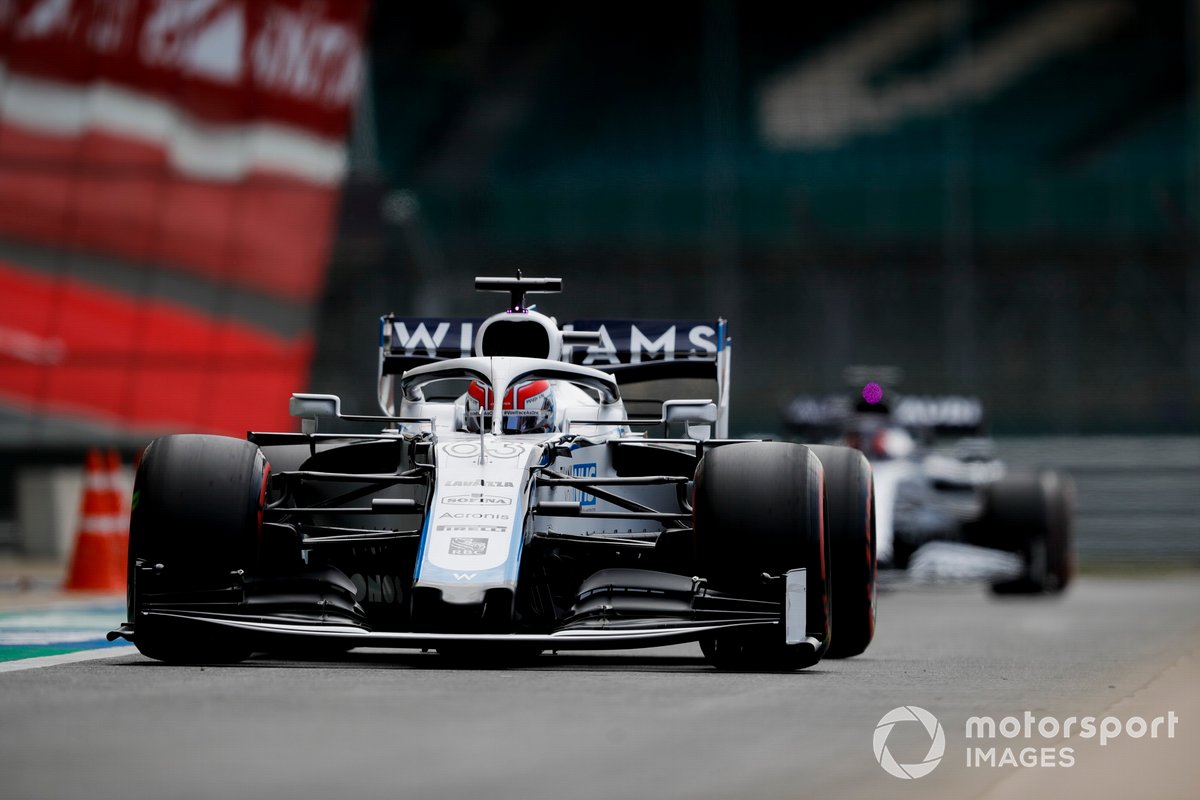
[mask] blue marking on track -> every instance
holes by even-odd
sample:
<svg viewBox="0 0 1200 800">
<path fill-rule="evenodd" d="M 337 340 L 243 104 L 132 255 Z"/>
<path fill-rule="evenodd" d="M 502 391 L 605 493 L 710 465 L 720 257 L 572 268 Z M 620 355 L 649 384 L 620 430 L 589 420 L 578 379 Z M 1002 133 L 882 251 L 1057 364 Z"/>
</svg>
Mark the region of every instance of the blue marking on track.
<svg viewBox="0 0 1200 800">
<path fill-rule="evenodd" d="M 0 662 L 114 646 L 128 646 L 125 640 L 109 643 L 105 637 L 108 632 L 120 626 L 125 621 L 126 611 L 124 602 L 113 601 L 94 604 L 64 604 L 51 607 L 0 612 Z"/>
</svg>

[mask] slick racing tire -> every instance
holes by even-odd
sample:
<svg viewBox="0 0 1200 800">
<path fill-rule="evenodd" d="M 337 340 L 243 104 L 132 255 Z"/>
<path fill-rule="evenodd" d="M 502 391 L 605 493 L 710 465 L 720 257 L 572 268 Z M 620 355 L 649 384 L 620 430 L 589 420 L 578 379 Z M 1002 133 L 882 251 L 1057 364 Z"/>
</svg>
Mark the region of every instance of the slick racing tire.
<svg viewBox="0 0 1200 800">
<path fill-rule="evenodd" d="M 876 554 L 873 477 L 869 463 L 860 451 L 846 447 L 810 445 L 809 449 L 821 460 L 825 475 L 827 512 L 826 531 L 832 569 L 830 584 L 832 627 L 826 658 L 844 658 L 856 656 L 865 651 L 873 638 L 876 616 Z"/>
<path fill-rule="evenodd" d="M 791 670 L 812 666 L 823 656 L 829 636 L 828 567 L 824 535 L 824 479 L 820 460 L 806 447 L 792 443 L 749 442 L 715 447 L 704 456 L 696 470 L 693 501 L 696 544 L 700 573 L 714 590 L 754 599 L 783 600 L 784 574 L 793 569 L 806 568 L 806 643 L 787 645 L 783 625 L 721 633 L 700 642 L 708 661 L 720 669 Z"/>
<path fill-rule="evenodd" d="M 996 594 L 1058 594 L 1065 590 L 1072 580 L 1074 572 L 1074 486 L 1070 478 L 1053 471 L 1045 471 L 1035 475 L 1007 477 L 987 487 L 984 495 L 985 523 L 993 532 L 993 540 L 1013 542 L 1022 558 L 1023 572 L 1018 578 L 993 584 L 992 589 Z"/>
<path fill-rule="evenodd" d="M 245 440 L 209 435 L 174 435 L 156 439 L 146 449 L 136 474 L 131 514 L 128 572 L 128 614 L 135 631 L 134 642 L 142 654 L 162 661 L 188 663 L 240 662 L 252 652 L 236 635 L 213 631 L 210 625 L 141 614 L 147 604 L 210 602 L 239 588 L 238 570 L 252 569 L 257 559 L 269 465 L 257 446 Z"/>
</svg>

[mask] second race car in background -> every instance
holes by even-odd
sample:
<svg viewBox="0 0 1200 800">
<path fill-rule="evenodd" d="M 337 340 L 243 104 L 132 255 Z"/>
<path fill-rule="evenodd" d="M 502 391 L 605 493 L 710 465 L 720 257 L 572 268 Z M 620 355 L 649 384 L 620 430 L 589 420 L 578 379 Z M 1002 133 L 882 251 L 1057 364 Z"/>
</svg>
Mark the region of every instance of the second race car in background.
<svg viewBox="0 0 1200 800">
<path fill-rule="evenodd" d="M 872 464 L 875 484 L 877 552 L 880 569 L 906 570 L 912 577 L 930 580 L 987 580 L 998 594 L 1055 594 L 1069 586 L 1074 572 L 1075 489 L 1070 477 L 1050 469 L 1016 474 L 997 458 L 995 443 L 986 437 L 983 403 L 976 397 L 902 395 L 883 387 L 897 382 L 901 374 L 896 368 L 849 368 L 846 380 L 855 386 L 855 393 L 794 397 L 783 418 L 790 433 L 801 441 L 822 441 L 861 449 Z"/>
</svg>

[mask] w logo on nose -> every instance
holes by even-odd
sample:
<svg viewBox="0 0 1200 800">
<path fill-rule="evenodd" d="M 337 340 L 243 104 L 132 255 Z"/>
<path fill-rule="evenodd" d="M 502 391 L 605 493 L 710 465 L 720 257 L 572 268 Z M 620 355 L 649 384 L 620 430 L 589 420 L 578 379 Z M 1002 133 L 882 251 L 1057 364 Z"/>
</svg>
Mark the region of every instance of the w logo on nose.
<svg viewBox="0 0 1200 800">
<path fill-rule="evenodd" d="M 472 580 L 476 577 L 476 573 L 452 573 L 457 581 L 468 581 Z"/>
</svg>

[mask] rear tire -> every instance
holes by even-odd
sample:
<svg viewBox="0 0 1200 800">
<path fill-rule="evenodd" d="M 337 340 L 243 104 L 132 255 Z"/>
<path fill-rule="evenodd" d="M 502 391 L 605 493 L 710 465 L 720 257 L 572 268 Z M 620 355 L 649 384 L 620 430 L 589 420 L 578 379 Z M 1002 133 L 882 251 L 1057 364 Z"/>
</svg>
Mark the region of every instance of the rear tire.
<svg viewBox="0 0 1200 800">
<path fill-rule="evenodd" d="M 709 451 L 697 466 L 693 504 L 696 542 L 700 571 L 713 588 L 747 597 L 783 601 L 783 574 L 792 569 L 807 568 L 806 615 L 808 643 L 786 644 L 782 623 L 767 631 L 750 629 L 723 633 L 700 642 L 706 658 L 719 669 L 792 670 L 809 667 L 821 659 L 829 639 L 828 566 L 824 535 L 824 481 L 821 463 L 808 448 L 792 443 L 750 442 L 720 446 Z M 764 573 L 776 579 L 766 581 Z"/>
<path fill-rule="evenodd" d="M 830 587 L 833 627 L 826 658 L 844 658 L 856 656 L 864 652 L 873 638 L 876 616 L 876 552 L 873 481 L 870 464 L 860 451 L 845 447 L 810 445 L 809 449 L 818 456 L 824 468 L 827 498 L 827 538 L 833 570 Z"/>
<path fill-rule="evenodd" d="M 1074 576 L 1074 483 L 1067 477 L 1051 470 L 1034 475 L 1005 478 L 985 489 L 985 523 L 992 532 L 993 541 L 1017 542 L 1023 562 L 1024 573 L 1018 578 L 993 584 L 992 589 L 997 594 L 1058 594 L 1066 589 Z"/>
<path fill-rule="evenodd" d="M 136 474 L 131 517 L 128 574 L 128 614 L 134 629 L 134 643 L 142 654 L 158 660 L 181 663 L 226 663 L 244 660 L 252 651 L 236 634 L 215 631 L 208 625 L 141 614 L 148 599 L 168 603 L 202 602 L 240 589 L 236 571 L 253 569 L 257 560 L 269 464 L 257 446 L 245 440 L 206 435 L 176 435 L 159 438 L 147 447 Z"/>
</svg>

